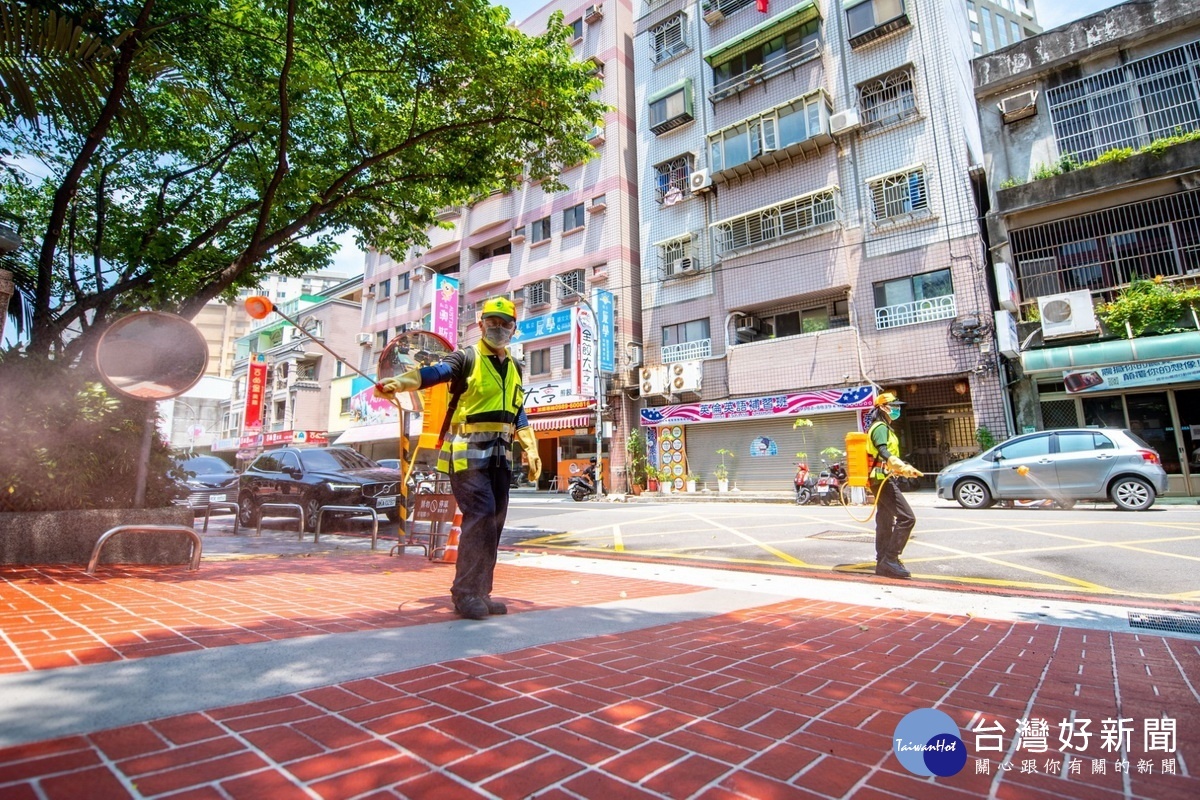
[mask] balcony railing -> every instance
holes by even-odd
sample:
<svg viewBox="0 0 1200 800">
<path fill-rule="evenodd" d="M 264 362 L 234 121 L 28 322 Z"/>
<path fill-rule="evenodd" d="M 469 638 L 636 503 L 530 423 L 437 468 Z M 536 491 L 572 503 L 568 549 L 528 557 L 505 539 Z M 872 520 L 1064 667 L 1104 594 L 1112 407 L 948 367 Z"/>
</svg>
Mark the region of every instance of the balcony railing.
<svg viewBox="0 0 1200 800">
<path fill-rule="evenodd" d="M 749 87 L 794 68 L 821 55 L 821 41 L 812 41 L 805 44 L 797 51 L 777 60 L 773 60 L 716 84 L 707 98 L 714 103 L 740 92 Z"/>
<path fill-rule="evenodd" d="M 665 363 L 706 358 L 712 356 L 711 338 L 696 340 L 661 347 L 661 362 Z"/>
<path fill-rule="evenodd" d="M 952 294 L 945 296 L 925 299 L 894 305 L 876 308 L 876 328 L 880 330 L 952 318 L 957 315 L 955 298 Z"/>
</svg>

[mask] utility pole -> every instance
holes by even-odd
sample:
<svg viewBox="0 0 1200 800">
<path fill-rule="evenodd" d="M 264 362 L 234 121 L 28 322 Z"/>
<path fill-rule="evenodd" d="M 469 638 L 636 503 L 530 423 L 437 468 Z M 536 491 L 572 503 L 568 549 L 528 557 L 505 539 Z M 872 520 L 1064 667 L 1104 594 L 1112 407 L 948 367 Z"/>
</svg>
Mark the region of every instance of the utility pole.
<svg viewBox="0 0 1200 800">
<path fill-rule="evenodd" d="M 595 368 L 593 372 L 593 386 L 596 399 L 595 408 L 595 421 L 596 473 L 596 486 L 597 498 L 603 495 L 602 459 L 603 445 L 602 434 L 604 395 L 603 390 L 603 381 L 600 372 L 598 359 L 594 359 Z M 590 314 L 596 329 L 596 340 L 594 344 L 598 349 L 599 343 L 599 319 L 593 307 L 585 295 L 566 283 L 561 276 L 553 276 L 563 289 L 575 295 L 583 304 Z"/>
</svg>

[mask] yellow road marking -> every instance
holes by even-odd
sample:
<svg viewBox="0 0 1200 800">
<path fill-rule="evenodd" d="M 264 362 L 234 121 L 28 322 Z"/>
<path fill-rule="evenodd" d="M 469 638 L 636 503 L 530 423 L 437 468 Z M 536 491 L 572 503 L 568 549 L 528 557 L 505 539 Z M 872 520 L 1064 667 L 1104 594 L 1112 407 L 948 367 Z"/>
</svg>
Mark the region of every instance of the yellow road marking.
<svg viewBox="0 0 1200 800">
<path fill-rule="evenodd" d="M 742 538 L 746 541 L 774 555 L 781 560 L 797 566 L 810 566 L 805 562 L 796 558 L 772 546 L 762 542 L 734 528 L 724 525 L 713 520 L 709 520 L 710 523 L 733 534 Z M 704 518 L 692 513 L 692 517 L 705 521 Z"/>
</svg>

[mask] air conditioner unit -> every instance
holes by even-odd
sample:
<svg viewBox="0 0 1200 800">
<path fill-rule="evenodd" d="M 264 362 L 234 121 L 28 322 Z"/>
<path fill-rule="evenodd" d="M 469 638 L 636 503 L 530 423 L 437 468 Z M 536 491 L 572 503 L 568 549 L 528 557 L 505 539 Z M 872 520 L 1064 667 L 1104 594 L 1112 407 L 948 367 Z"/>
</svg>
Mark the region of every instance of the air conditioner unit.
<svg viewBox="0 0 1200 800">
<path fill-rule="evenodd" d="M 836 135 L 850 132 L 860 127 L 861 121 L 858 109 L 853 107 L 838 113 L 834 114 L 830 117 L 830 133 Z"/>
<path fill-rule="evenodd" d="M 1043 335 L 1047 339 L 1096 332 L 1098 328 L 1094 307 L 1090 292 L 1085 289 L 1061 294 L 1041 296 L 1037 299 Z"/>
<path fill-rule="evenodd" d="M 370 345 L 374 338 L 374 334 L 367 332 L 363 332 L 356 335 L 355 340 L 358 345 Z"/>
<path fill-rule="evenodd" d="M 758 335 L 760 328 L 760 321 L 756 318 L 752 316 L 746 316 L 737 321 L 736 326 L 736 335 L 739 342 L 746 342 L 753 341 Z"/>
<path fill-rule="evenodd" d="M 588 7 L 584 15 L 584 20 L 589 24 L 593 24 L 599 21 L 603 17 L 602 4 L 595 4 Z"/>
<path fill-rule="evenodd" d="M 693 274 L 698 271 L 695 261 L 691 257 L 678 258 L 672 262 L 672 274 L 677 275 L 684 275 Z"/>
<path fill-rule="evenodd" d="M 667 386 L 670 376 L 665 365 L 658 364 L 650 366 L 645 366 L 638 370 L 638 376 L 639 396 L 644 397 L 660 396 L 667 393 Z"/>
<path fill-rule="evenodd" d="M 699 359 L 673 363 L 668 376 L 670 393 L 675 394 L 687 392 L 700 393 L 703 374 L 703 363 Z"/>
<path fill-rule="evenodd" d="M 998 105 L 1004 123 L 1010 123 L 1036 115 L 1037 111 L 1036 103 L 1039 91 L 1029 90 L 1009 97 L 1003 98 Z"/>
<path fill-rule="evenodd" d="M 692 171 L 689 177 L 689 188 L 691 192 L 698 193 L 711 190 L 712 184 L 712 180 L 710 171 L 706 169 L 699 169 Z"/>
</svg>

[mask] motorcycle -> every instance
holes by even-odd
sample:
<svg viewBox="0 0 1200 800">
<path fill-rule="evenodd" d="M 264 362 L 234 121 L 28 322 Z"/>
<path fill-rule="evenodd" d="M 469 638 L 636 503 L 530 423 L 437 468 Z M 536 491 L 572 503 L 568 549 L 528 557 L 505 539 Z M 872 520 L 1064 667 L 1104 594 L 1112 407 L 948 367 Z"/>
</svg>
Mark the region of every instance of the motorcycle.
<svg viewBox="0 0 1200 800">
<path fill-rule="evenodd" d="M 823 505 L 841 502 L 842 487 L 847 475 L 845 466 L 839 462 L 830 463 L 824 462 L 825 467 L 818 476 L 816 484 L 816 498 Z"/>
<path fill-rule="evenodd" d="M 571 478 L 568 485 L 568 491 L 572 499 L 577 502 L 581 502 L 590 498 L 596 495 L 596 487 L 594 481 L 589 479 L 588 474 L 590 470 L 582 475 L 576 476 Z"/>
<path fill-rule="evenodd" d="M 432 494 L 436 492 L 437 472 L 430 470 L 423 470 L 419 468 L 413 470 L 408 482 L 409 494 Z"/>
<path fill-rule="evenodd" d="M 804 505 L 810 503 L 813 499 L 817 484 L 817 477 L 812 474 L 807 462 L 796 462 L 797 471 L 794 477 L 795 501 L 797 505 Z"/>
</svg>

